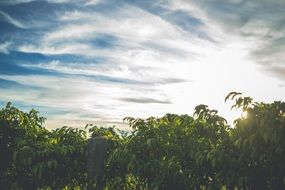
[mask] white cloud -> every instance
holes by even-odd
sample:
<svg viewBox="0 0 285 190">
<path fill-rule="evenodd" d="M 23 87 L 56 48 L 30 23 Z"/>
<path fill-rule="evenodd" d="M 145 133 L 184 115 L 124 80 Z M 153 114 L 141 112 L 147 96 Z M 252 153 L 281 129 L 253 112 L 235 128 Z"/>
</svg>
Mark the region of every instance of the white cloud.
<svg viewBox="0 0 285 190">
<path fill-rule="evenodd" d="M 58 19 L 61 21 L 73 21 L 84 20 L 82 21 L 86 20 L 88 21 L 96 19 L 97 21 L 97 17 L 95 17 L 100 15 L 95 12 L 92 13 L 86 12 L 83 13 L 83 12 L 76 10 L 74 11 L 68 11 L 60 15 Z"/>
<path fill-rule="evenodd" d="M 2 4 L 7 5 L 12 5 L 24 3 L 28 3 L 38 1 L 45 1 L 51 3 L 61 3 L 76 2 L 83 1 L 83 2 L 87 0 L 1 0 L 0 5 Z"/>
<path fill-rule="evenodd" d="M 267 22 L 248 22 L 236 32 L 231 32 L 231 27 L 223 26 L 221 22 L 216 16 L 212 16 L 195 2 L 176 0 L 169 4 L 162 5 L 169 11 L 186 11 L 202 21 L 205 25 L 199 26 L 209 36 L 211 40 L 204 39 L 171 23 L 159 16 L 134 6 L 127 5 L 119 7 L 110 12 L 83 11 L 79 10 L 59 14 L 59 22 L 58 26 L 43 33 L 37 44 L 27 44 L 19 46 L 18 50 L 24 52 L 35 52 L 50 55 L 70 54 L 96 60 L 96 56 L 106 58 L 97 63 L 91 61 L 87 63 L 55 60 L 32 65 L 21 65 L 35 69 L 44 69 L 58 73 L 62 73 L 62 76 L 10 76 L 2 75 L 1 78 L 18 82 L 24 84 L 31 84 L 36 87 L 44 87 L 44 90 L 34 90 L 29 93 L 16 93 L 6 89 L 1 96 L 8 100 L 12 96 L 15 100 L 47 105 L 54 109 L 64 109 L 72 111 L 57 117 L 62 121 L 72 120 L 73 123 L 79 123 L 83 120 L 88 121 L 95 117 L 101 122 L 105 121 L 120 122 L 126 116 L 142 117 L 155 116 L 160 116 L 168 112 L 175 113 L 193 113 L 193 108 L 198 104 L 203 103 L 220 110 L 222 114 L 229 118 L 233 118 L 228 108 L 224 106 L 223 97 L 229 92 L 235 90 L 265 100 L 272 100 L 284 97 L 284 93 L 278 85 L 278 81 L 262 74 L 249 56 L 249 52 L 262 46 L 267 47 L 268 40 L 255 41 L 267 33 Z M 110 46 L 106 48 L 93 43 L 103 35 L 106 42 L 110 36 L 116 40 L 110 42 Z M 240 32 L 247 33 L 256 27 L 263 28 L 254 33 L 254 37 L 246 42 Z M 117 82 L 110 81 L 117 78 L 136 81 L 139 83 Z M 108 77 L 112 80 L 95 80 L 98 76 Z M 272 33 L 276 38 L 283 35 L 276 30 Z M 242 1 L 232 1 L 237 4 Z M 234 20 L 239 20 L 232 16 Z M 153 102 L 148 104 L 144 102 Z M 100 2 L 94 1 L 95 4 Z"/>
<path fill-rule="evenodd" d="M 190 81 L 191 76 L 187 77 L 171 72 L 174 63 L 179 67 L 186 64 L 200 54 L 201 50 L 204 50 L 206 43 L 211 46 L 210 42 L 196 39 L 189 33 L 171 24 L 159 17 L 132 6 L 125 6 L 109 16 L 96 13 L 75 11 L 63 14 L 59 20 L 72 21 L 58 28 L 51 32 L 45 34 L 38 47 L 30 45 L 21 46 L 18 50 L 26 52 L 37 52 L 47 54 L 77 54 L 90 57 L 102 56 L 107 58 L 107 61 L 100 67 L 92 65 L 92 68 L 88 67 L 79 70 L 80 65 L 75 69 L 70 63 L 57 65 L 56 67 L 46 64 L 42 64 L 41 67 L 45 67 L 51 69 L 64 72 L 82 74 L 101 74 L 107 76 L 121 77 L 134 80 L 145 81 L 163 81 L 160 79 L 169 78 L 169 74 L 173 78 L 181 78 L 184 80 Z M 111 48 L 105 49 L 94 47 L 89 41 L 96 38 L 101 34 L 109 35 L 116 37 L 116 42 Z M 77 23 L 72 23 L 75 19 Z"/>
<path fill-rule="evenodd" d="M 219 31 L 220 34 L 227 33 L 230 38 L 228 38 L 222 42 L 227 41 L 232 41 L 233 38 L 243 41 L 244 44 L 247 44 L 247 49 L 250 54 L 252 62 L 261 65 L 264 73 L 268 73 L 270 76 L 278 78 L 282 80 L 284 79 L 277 68 L 283 68 L 285 64 L 285 58 L 283 55 L 285 44 L 284 38 L 285 38 L 284 24 L 285 16 L 283 7 L 285 6 L 285 2 L 280 0 L 266 1 L 255 0 L 251 1 L 228 1 L 224 0 L 220 1 L 202 0 L 172 0 L 172 9 L 181 10 L 188 10 L 203 20 L 210 30 L 209 32 L 213 37 L 212 31 Z"/>
<path fill-rule="evenodd" d="M 2 0 L 0 3 L 1 4 L 3 4 L 6 5 L 4 4 L 9 5 L 17 4 L 24 3 L 28 3 L 36 0 L 12 0 L 14 1 L 8 0 Z"/>
<path fill-rule="evenodd" d="M 91 6 L 97 5 L 101 3 L 102 3 L 103 0 L 89 0 L 84 4 L 88 6 L 93 5 Z"/>
<path fill-rule="evenodd" d="M 144 97 L 148 97 L 154 99 L 165 99 L 165 95 L 156 92 L 152 90 L 146 90 L 142 87 L 134 85 L 123 84 L 119 85 L 108 83 L 100 83 L 87 78 L 81 77 L 74 78 L 66 77 L 59 77 L 35 75 L 27 76 L 18 76 L 0 75 L 0 78 L 3 79 L 17 82 L 21 84 L 35 87 L 34 89 L 18 94 L 16 89 L 9 89 L 9 88 L 1 90 L 1 101 L 10 101 L 12 97 L 14 102 L 24 102 L 30 105 L 35 105 L 44 107 L 48 105 L 49 109 L 54 110 L 64 110 L 69 112 L 67 113 L 63 113 L 57 116 L 51 115 L 51 119 L 57 118 L 59 120 L 57 123 L 61 120 L 85 121 L 85 125 L 89 120 L 97 123 L 122 122 L 123 117 L 132 115 L 135 116 L 139 116 L 144 113 L 145 109 L 139 110 L 135 114 L 131 114 L 138 106 L 126 103 L 120 100 L 121 97 L 136 97 L 140 96 L 143 89 L 144 93 Z M 154 107 L 162 107 L 159 105 L 151 105 Z"/>
<path fill-rule="evenodd" d="M 49 33 L 44 37 L 43 41 L 47 43 L 54 43 L 58 41 L 64 41 L 66 40 L 71 41 L 85 39 L 89 39 L 96 36 L 96 28 L 90 23 L 88 24 L 75 24 L 61 27 L 63 28 L 51 33 Z"/>
<path fill-rule="evenodd" d="M 47 34 L 44 38 L 44 42 L 53 42 L 56 40 L 81 39 L 86 39 L 95 38 L 99 34 L 108 34 L 113 35 L 117 37 L 122 40 L 128 40 L 124 43 L 133 42 L 140 43 L 149 41 L 157 39 L 164 40 L 175 40 L 179 39 L 187 41 L 195 41 L 194 36 L 191 36 L 191 33 L 187 33 L 185 36 L 185 32 L 164 20 L 160 17 L 149 13 L 141 9 L 131 6 L 125 6 L 107 15 L 89 12 L 81 12 L 77 11 L 69 12 L 65 13 L 60 19 L 70 21 L 78 21 L 74 23 L 62 26 L 53 32 Z"/>
<path fill-rule="evenodd" d="M 11 42 L 5 42 L 1 44 L 0 45 L 0 53 L 7 54 L 9 54 L 9 49 L 12 44 Z"/>
<path fill-rule="evenodd" d="M 70 42 L 72 43 L 67 43 L 56 46 L 42 45 L 37 46 L 35 45 L 23 45 L 19 47 L 18 46 L 18 50 L 23 52 L 30 53 L 40 53 L 49 55 L 66 54 L 84 55 L 87 56 L 97 56 L 98 53 L 96 51 L 93 47 L 87 44 L 77 43 Z M 100 52 L 100 50 L 97 51 Z"/>
<path fill-rule="evenodd" d="M 1 15 L 5 21 L 19 28 L 27 28 L 23 23 L 13 18 L 8 14 L 2 11 L 0 11 L 0 17 Z M 1 17 L 0 18 L 1 20 Z"/>
</svg>

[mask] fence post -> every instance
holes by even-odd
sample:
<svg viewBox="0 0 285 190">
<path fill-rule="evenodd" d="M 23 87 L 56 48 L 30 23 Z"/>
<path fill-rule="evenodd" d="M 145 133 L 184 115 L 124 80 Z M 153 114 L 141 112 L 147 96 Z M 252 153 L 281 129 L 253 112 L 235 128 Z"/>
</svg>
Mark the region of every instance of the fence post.
<svg viewBox="0 0 285 190">
<path fill-rule="evenodd" d="M 89 140 L 87 144 L 87 173 L 88 185 L 87 190 L 102 190 L 104 185 L 102 177 L 103 177 L 104 171 L 104 162 L 106 157 L 107 149 L 107 139 L 103 137 L 94 137 Z"/>
</svg>

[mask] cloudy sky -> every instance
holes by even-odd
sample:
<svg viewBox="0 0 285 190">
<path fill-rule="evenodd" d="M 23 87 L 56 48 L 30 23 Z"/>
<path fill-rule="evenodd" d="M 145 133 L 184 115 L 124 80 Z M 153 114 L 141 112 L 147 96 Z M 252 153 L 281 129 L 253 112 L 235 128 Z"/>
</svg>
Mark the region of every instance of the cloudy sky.
<svg viewBox="0 0 285 190">
<path fill-rule="evenodd" d="M 0 103 L 3 107 L 9 100 L 22 110 L 38 109 L 47 119 L 46 127 L 52 128 L 64 125 L 82 127 L 87 123 L 91 123 L 122 126 L 122 119 L 127 116 L 140 117 L 161 116 L 167 113 L 192 114 L 195 106 L 202 103 L 219 110 L 219 114 L 230 120 L 237 116 L 237 112 L 230 112 L 230 103 L 224 103 L 224 98 L 230 91 L 237 91 L 252 97 L 257 101 L 285 100 L 285 0 L 111 0 L 0 0 Z"/>
</svg>

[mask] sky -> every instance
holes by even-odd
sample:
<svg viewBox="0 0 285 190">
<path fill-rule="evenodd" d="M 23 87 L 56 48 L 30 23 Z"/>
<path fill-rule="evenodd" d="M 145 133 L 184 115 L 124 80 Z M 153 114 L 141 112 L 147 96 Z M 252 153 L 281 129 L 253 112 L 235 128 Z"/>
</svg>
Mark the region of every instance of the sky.
<svg viewBox="0 0 285 190">
<path fill-rule="evenodd" d="M 47 119 L 45 126 L 51 129 L 65 125 L 82 128 L 88 123 L 100 125 L 115 125 L 122 128 L 127 128 L 127 124 L 122 122 L 124 117 L 135 117 L 146 118 L 152 116 L 159 117 L 169 113 L 193 115 L 195 106 L 204 103 L 231 122 L 241 113 L 229 110 L 233 102 L 224 102 L 224 97 L 231 91 L 240 92 L 244 95 L 253 97 L 255 101 L 272 102 L 276 100 L 284 101 L 285 93 L 285 0 L 113 0 L 0 0 L 0 104 L 2 108 L 9 100 L 17 107 L 25 111 L 35 108 Z"/>
</svg>

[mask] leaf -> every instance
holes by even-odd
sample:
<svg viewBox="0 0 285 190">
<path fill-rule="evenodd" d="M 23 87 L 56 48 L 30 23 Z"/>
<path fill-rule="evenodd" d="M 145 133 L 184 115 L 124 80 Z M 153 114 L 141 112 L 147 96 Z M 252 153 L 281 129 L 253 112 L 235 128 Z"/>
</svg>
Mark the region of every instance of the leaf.
<svg viewBox="0 0 285 190">
<path fill-rule="evenodd" d="M 225 100 L 225 102 L 229 99 L 233 100 L 235 96 L 242 95 L 242 93 L 236 92 L 230 92 L 225 98 L 224 102 Z"/>
</svg>

